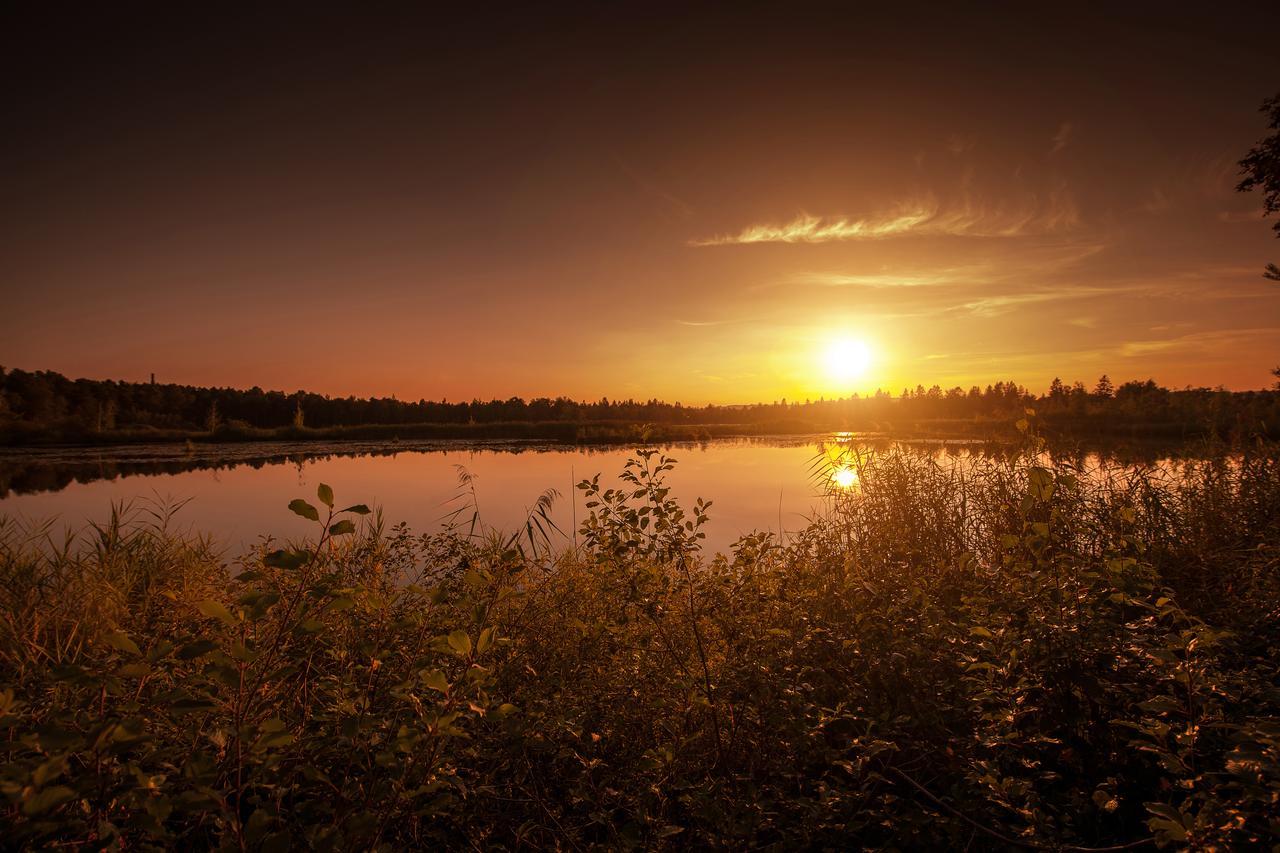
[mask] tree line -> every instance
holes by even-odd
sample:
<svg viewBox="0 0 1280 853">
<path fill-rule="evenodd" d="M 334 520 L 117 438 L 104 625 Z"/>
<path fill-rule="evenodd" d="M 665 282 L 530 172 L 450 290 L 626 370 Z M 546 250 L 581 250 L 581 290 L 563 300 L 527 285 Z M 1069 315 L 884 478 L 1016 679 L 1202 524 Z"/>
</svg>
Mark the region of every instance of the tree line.
<svg viewBox="0 0 1280 853">
<path fill-rule="evenodd" d="M 918 421 L 1008 421 L 1031 407 L 1049 424 L 1110 427 L 1125 424 L 1161 425 L 1199 432 L 1275 432 L 1280 426 L 1280 393 L 1273 390 L 1236 392 L 1204 388 L 1168 389 L 1150 379 L 1116 384 L 1105 374 L 1091 387 L 1055 379 L 1044 393 L 1036 394 L 1014 381 L 946 390 L 938 385 L 840 398 L 733 405 L 690 406 L 651 399 L 579 401 L 565 397 L 513 398 L 459 402 L 325 396 L 313 393 L 206 387 L 168 383 L 70 379 L 56 372 L 0 368 L 0 433 L 10 438 L 37 435 L 106 435 L 130 431 L 178 431 L 213 434 L 249 430 L 319 430 L 366 425 L 549 423 L 689 425 L 747 425 L 795 432 L 810 428 L 871 429 Z"/>
</svg>

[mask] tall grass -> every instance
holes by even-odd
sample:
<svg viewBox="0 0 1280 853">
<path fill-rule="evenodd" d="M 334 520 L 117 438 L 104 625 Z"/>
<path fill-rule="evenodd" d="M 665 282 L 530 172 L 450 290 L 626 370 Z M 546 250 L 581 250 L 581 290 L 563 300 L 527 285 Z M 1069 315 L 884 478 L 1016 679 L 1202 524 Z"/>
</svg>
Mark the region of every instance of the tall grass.
<svg viewBox="0 0 1280 853">
<path fill-rule="evenodd" d="M 551 549 L 544 499 L 516 535 L 487 532 L 465 503 L 454 528 L 418 536 L 359 505 L 340 510 L 327 486 L 289 508 L 318 524 L 313 540 L 264 546 L 228 567 L 205 539 L 175 532 L 161 517 L 113 513 L 113 521 L 75 540 L 51 542 L 46 529 L 0 524 L 0 714 L 5 844 L 343 849 L 438 845 L 484 847 L 828 847 L 1106 849 L 1154 844 L 1226 849 L 1280 842 L 1280 606 L 1276 548 L 1280 541 L 1280 450 L 1270 444 L 1242 448 L 1172 470 L 1092 469 L 1049 454 L 1030 437 L 1026 454 L 950 464 L 910 451 L 837 448 L 814 469 L 819 484 L 853 468 L 856 487 L 828 486 L 828 511 L 784 542 L 766 532 L 742 538 L 727 555 L 703 555 L 699 535 L 713 505 L 678 506 L 666 486 L 675 462 L 651 450 L 638 453 L 614 490 L 583 480 L 588 512 L 573 547 Z"/>
</svg>

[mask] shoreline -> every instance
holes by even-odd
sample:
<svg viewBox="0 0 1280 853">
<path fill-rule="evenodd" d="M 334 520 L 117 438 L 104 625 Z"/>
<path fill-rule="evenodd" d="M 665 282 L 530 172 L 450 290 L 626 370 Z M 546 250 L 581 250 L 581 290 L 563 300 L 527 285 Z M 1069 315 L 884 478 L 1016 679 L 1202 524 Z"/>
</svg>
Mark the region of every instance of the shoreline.
<svg viewBox="0 0 1280 853">
<path fill-rule="evenodd" d="M 938 419 L 893 423 L 848 424 L 800 422 L 768 422 L 756 424 L 655 424 L 632 422 L 530 422 L 379 424 L 329 427 L 223 428 L 215 431 L 168 429 L 130 429 L 102 432 L 75 430 L 9 430 L 0 434 L 0 451 L 39 448 L 86 448 L 154 444 L 227 445 L 254 443 L 314 443 L 338 441 L 383 441 L 478 440 L 544 441 L 570 445 L 608 445 L 768 437 L 797 437 L 845 432 L 901 440 L 971 439 L 999 443 L 1019 440 L 1014 418 L 977 420 Z M 1052 439 L 1191 440 L 1209 437 L 1223 437 L 1218 426 L 1169 422 L 1119 421 L 1112 419 L 1062 421 L 1044 417 L 1038 422 L 1043 433 Z"/>
</svg>

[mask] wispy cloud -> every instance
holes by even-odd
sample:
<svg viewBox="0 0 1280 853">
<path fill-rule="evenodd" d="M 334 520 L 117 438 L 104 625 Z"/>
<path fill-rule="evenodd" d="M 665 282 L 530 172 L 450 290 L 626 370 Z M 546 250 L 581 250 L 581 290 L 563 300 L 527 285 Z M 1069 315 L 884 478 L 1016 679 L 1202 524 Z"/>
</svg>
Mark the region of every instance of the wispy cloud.
<svg viewBox="0 0 1280 853">
<path fill-rule="evenodd" d="M 690 241 L 693 246 L 708 246 L 762 243 L 819 243 L 839 240 L 874 239 L 905 234 L 929 221 L 934 214 L 930 211 L 918 209 L 883 218 L 871 219 L 826 218 L 802 214 L 786 224 L 760 224 L 749 226 L 737 234 Z"/>
<path fill-rule="evenodd" d="M 1050 155 L 1056 154 L 1067 148 L 1073 133 L 1073 124 L 1070 122 L 1063 122 L 1053 137 L 1051 146 Z"/>
<path fill-rule="evenodd" d="M 934 270 L 893 273 L 887 272 L 867 273 L 811 272 L 800 273 L 780 281 L 758 285 L 752 289 L 760 290 L 785 285 L 808 285 L 826 288 L 840 288 L 881 290 L 886 289 L 935 287 L 990 279 L 996 272 L 990 264 L 975 264 L 957 267 L 947 267 Z"/>
<path fill-rule="evenodd" d="M 724 320 L 709 320 L 703 321 L 681 320 L 676 320 L 676 324 L 692 327 L 709 327 L 735 324 L 743 321 L 739 320 L 726 319 Z"/>
<path fill-rule="evenodd" d="M 967 153 L 975 147 L 977 141 L 975 136 L 971 134 L 961 134 L 957 133 L 949 136 L 945 147 L 952 154 L 958 156 Z"/>
<path fill-rule="evenodd" d="M 754 285 L 750 290 L 763 290 L 799 286 L 877 290 L 924 288 L 943 288 L 954 289 L 960 286 L 986 286 L 1009 282 L 1024 282 L 1031 278 L 1055 279 L 1071 272 L 1079 264 L 1107 248 L 1107 244 L 1100 241 L 1080 241 L 1071 243 L 1035 246 L 1019 257 L 943 266 L 917 266 L 895 269 L 883 267 L 867 272 L 849 272 L 834 270 L 800 272 L 777 280 Z"/>
<path fill-rule="evenodd" d="M 966 313 L 976 316 L 989 318 L 1003 315 L 1017 308 L 1028 305 L 1105 296 L 1114 296 L 1121 292 L 1128 291 L 1132 292 L 1135 288 L 1076 286 L 1074 287 L 1061 287 L 1045 290 L 987 296 L 974 299 L 948 309 L 950 311 Z"/>
<path fill-rule="evenodd" d="M 1072 194 L 1060 184 L 1041 195 L 1028 196 L 1014 203 L 990 203 L 966 196 L 959 203 L 944 205 L 928 196 L 898 207 L 886 214 L 867 218 L 821 217 L 804 213 L 782 224 L 752 224 L 738 232 L 689 241 L 690 245 L 699 247 L 769 243 L 822 243 L 834 241 L 872 240 L 909 236 L 1013 237 L 1056 233 L 1076 228 L 1081 222 Z"/>
<path fill-rule="evenodd" d="M 1218 220 L 1229 223 L 1242 222 L 1261 222 L 1265 221 L 1262 213 L 1257 210 L 1248 210 L 1244 211 L 1223 211 L 1218 214 Z"/>
<path fill-rule="evenodd" d="M 683 218 L 687 218 L 693 215 L 694 209 L 688 202 L 663 188 L 654 182 L 644 177 L 620 159 L 615 158 L 618 167 L 641 191 L 664 202 Z"/>
<path fill-rule="evenodd" d="M 1170 209 L 1173 205 L 1173 200 L 1169 191 L 1164 186 L 1155 186 L 1141 206 L 1146 213 L 1153 214 L 1161 213 Z"/>
<path fill-rule="evenodd" d="M 1280 330 L 1274 327 L 1260 328 L 1230 329 L 1199 332 L 1168 338 L 1126 342 L 1119 347 L 1118 354 L 1123 356 L 1130 357 L 1169 352 L 1205 352 L 1222 353 L 1225 347 L 1242 345 L 1260 338 L 1264 340 L 1273 338 Z"/>
</svg>

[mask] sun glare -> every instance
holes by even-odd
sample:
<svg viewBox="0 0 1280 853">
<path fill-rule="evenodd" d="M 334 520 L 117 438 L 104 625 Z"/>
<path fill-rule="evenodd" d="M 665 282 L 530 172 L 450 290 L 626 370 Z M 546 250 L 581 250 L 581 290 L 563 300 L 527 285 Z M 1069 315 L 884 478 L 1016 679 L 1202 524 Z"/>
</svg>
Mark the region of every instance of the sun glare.
<svg viewBox="0 0 1280 853">
<path fill-rule="evenodd" d="M 867 372 L 872 360 L 872 352 L 864 340 L 842 337 L 834 340 L 829 344 L 824 354 L 824 366 L 828 378 L 838 383 L 847 383 L 860 378 Z"/>
<path fill-rule="evenodd" d="M 859 480 L 858 472 L 852 467 L 845 466 L 837 468 L 832 471 L 831 478 L 832 482 L 840 488 L 846 490 L 851 489 L 858 484 Z"/>
</svg>

